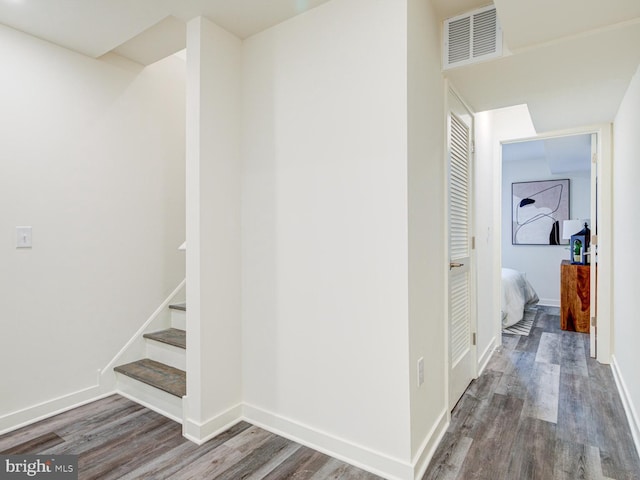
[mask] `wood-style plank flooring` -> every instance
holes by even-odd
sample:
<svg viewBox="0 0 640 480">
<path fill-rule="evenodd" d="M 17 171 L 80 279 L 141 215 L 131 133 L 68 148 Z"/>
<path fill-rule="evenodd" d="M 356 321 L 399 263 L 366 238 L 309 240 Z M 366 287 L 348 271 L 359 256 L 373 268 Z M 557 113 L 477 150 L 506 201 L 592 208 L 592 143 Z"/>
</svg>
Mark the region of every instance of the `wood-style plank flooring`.
<svg viewBox="0 0 640 480">
<path fill-rule="evenodd" d="M 540 309 L 529 337 L 503 334 L 503 346 L 494 355 L 481 377 L 473 382 L 453 411 L 451 424 L 436 452 L 423 479 L 496 480 L 547 480 L 590 479 L 640 480 L 640 463 L 610 369 L 588 357 L 589 335 L 560 331 L 557 309 Z M 0 437 L 0 454 L 79 454 L 79 479 L 217 479 L 376 480 L 376 476 L 244 422 L 238 424 L 202 446 L 198 446 L 181 437 L 181 426 L 150 410 L 120 396 L 115 395 L 56 416 Z"/>
<path fill-rule="evenodd" d="M 436 452 L 423 479 L 496 480 L 550 480 L 591 479 L 640 480 L 640 462 L 610 368 L 589 358 L 589 335 L 560 330 L 559 310 L 540 306 L 530 336 L 503 335 L 503 345 L 493 356 L 483 374 L 471 384 L 453 411 L 451 424 Z"/>
<path fill-rule="evenodd" d="M 78 463 L 79 479 L 121 480 L 148 479 L 158 480 L 167 479 L 177 480 L 198 479 L 236 480 L 283 479 L 310 480 L 330 479 L 341 480 L 379 480 L 379 477 L 244 422 L 237 424 L 200 447 L 182 437 L 180 425 L 117 394 L 9 433 L 0 437 L 0 454 L 79 454 Z"/>
</svg>

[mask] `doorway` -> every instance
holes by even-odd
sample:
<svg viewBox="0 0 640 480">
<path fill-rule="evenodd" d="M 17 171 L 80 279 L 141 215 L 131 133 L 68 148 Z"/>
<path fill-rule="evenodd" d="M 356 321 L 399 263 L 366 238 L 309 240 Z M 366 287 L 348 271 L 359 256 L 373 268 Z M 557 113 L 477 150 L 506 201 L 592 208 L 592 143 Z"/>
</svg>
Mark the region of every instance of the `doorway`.
<svg viewBox="0 0 640 480">
<path fill-rule="evenodd" d="M 597 284 L 591 290 L 594 294 L 591 324 L 597 339 L 593 349 L 598 361 L 607 364 L 611 362 L 612 342 L 612 173 L 612 125 L 604 124 L 541 135 L 536 133 L 525 105 L 476 114 L 476 130 L 480 133 L 476 138 L 476 167 L 484 175 L 475 179 L 480 188 L 486 184 L 487 188 L 475 197 L 479 240 L 478 259 L 487 258 L 486 262 L 478 261 L 478 278 L 484 278 L 488 280 L 479 284 L 478 305 L 478 372 L 482 371 L 495 348 L 502 344 L 501 329 L 501 274 L 500 270 L 502 254 L 502 146 L 509 143 L 584 134 L 594 134 L 596 142 L 592 142 L 593 182 L 597 182 L 597 195 L 594 188 L 591 200 L 593 213 L 589 218 L 597 220 L 597 236 L 592 245 L 597 244 Z"/>
<path fill-rule="evenodd" d="M 517 313 L 522 315 L 522 320 L 511 327 L 512 331 L 526 331 L 534 316 L 526 304 L 516 305 L 518 291 L 511 295 L 513 286 L 506 281 L 514 276 L 514 271 L 522 276 L 517 278 L 525 288 L 534 290 L 538 299 L 537 310 L 563 308 L 556 312 L 561 315 L 563 328 L 591 334 L 591 357 L 596 355 L 596 328 L 590 328 L 591 312 L 595 318 L 596 306 L 591 300 L 590 291 L 596 291 L 595 276 L 591 280 L 591 272 L 595 272 L 596 254 L 583 248 L 585 255 L 574 255 L 570 243 L 571 236 L 583 230 L 584 226 L 597 232 L 597 216 L 592 199 L 596 199 L 595 182 L 597 171 L 593 162 L 597 146 L 597 135 L 588 133 L 556 136 L 502 143 L 501 261 L 503 278 L 501 312 L 510 316 L 502 319 L 503 325 L 509 325 L 519 320 Z M 516 306 L 524 309 L 514 312 Z"/>
</svg>

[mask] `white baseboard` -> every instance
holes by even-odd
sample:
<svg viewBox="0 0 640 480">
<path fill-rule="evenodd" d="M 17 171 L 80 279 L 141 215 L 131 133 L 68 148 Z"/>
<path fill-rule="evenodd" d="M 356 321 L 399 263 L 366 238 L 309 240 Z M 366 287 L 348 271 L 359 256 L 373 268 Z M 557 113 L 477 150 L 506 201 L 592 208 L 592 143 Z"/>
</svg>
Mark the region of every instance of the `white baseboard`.
<svg viewBox="0 0 640 480">
<path fill-rule="evenodd" d="M 538 305 L 545 306 L 556 307 L 560 307 L 560 301 L 559 299 L 555 299 L 541 298 L 538 303 Z"/>
<path fill-rule="evenodd" d="M 497 338 L 493 337 L 486 348 L 479 357 L 477 367 L 477 377 L 479 377 L 483 372 L 497 347 L 496 343 L 496 339 Z"/>
<path fill-rule="evenodd" d="M 223 432 L 242 420 L 242 405 L 238 404 L 208 420 L 203 423 L 199 423 L 186 417 L 183 421 L 183 436 L 196 444 L 201 445 Z M 188 400 L 185 396 L 185 405 Z"/>
<path fill-rule="evenodd" d="M 97 385 L 62 396 L 4 415 L 0 417 L 0 435 L 4 434 L 67 411 L 106 397 L 115 394 L 115 391 L 103 392 L 99 386 Z"/>
<path fill-rule="evenodd" d="M 399 459 L 391 457 L 381 453 L 302 424 L 295 421 L 264 410 L 255 406 L 244 404 L 243 409 L 243 420 L 278 435 L 296 442 L 365 470 L 389 480 L 410 480 L 414 478 L 414 469 L 412 465 Z"/>
<path fill-rule="evenodd" d="M 612 360 L 611 365 L 614 378 L 622 401 L 629 425 L 637 451 L 640 452 L 640 418 L 635 409 L 620 370 L 616 359 L 614 355 L 612 355 Z"/>
<path fill-rule="evenodd" d="M 418 480 L 423 477 L 434 454 L 438 446 L 449 426 L 450 420 L 447 410 L 445 409 L 441 414 L 438 420 L 427 435 L 417 454 L 413 459 L 414 471 L 414 480 Z"/>
</svg>

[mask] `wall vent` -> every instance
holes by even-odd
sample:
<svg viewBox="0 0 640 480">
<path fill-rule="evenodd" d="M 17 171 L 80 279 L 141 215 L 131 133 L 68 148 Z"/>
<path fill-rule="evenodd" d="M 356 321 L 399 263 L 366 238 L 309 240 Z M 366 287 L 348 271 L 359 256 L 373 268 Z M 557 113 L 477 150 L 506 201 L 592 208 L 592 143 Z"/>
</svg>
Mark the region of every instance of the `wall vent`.
<svg viewBox="0 0 640 480">
<path fill-rule="evenodd" d="M 491 5 L 445 20 L 444 24 L 443 53 L 443 61 L 444 69 L 465 65 L 500 56 L 502 55 L 502 31 L 499 24 L 495 7 Z"/>
</svg>

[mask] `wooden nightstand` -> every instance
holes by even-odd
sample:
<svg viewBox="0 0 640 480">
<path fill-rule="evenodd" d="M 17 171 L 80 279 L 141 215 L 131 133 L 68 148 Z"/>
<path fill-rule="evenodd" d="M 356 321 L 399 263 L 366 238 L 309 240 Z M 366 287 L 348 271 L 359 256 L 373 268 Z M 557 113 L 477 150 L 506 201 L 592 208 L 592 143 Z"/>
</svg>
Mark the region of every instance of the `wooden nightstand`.
<svg viewBox="0 0 640 480">
<path fill-rule="evenodd" d="M 568 260 L 563 260 L 561 264 L 561 300 L 560 317 L 561 329 L 564 330 L 586 333 L 590 332 L 590 265 L 574 265 Z"/>
</svg>

